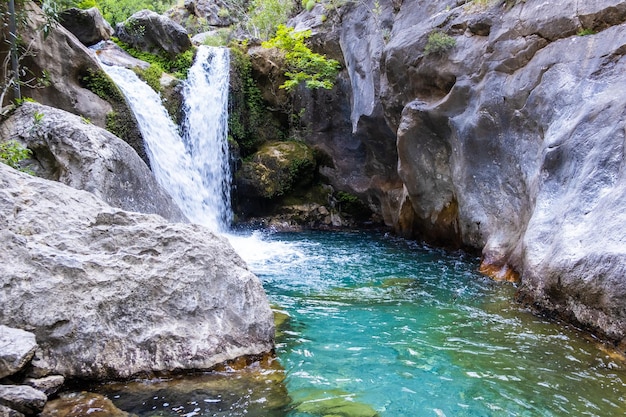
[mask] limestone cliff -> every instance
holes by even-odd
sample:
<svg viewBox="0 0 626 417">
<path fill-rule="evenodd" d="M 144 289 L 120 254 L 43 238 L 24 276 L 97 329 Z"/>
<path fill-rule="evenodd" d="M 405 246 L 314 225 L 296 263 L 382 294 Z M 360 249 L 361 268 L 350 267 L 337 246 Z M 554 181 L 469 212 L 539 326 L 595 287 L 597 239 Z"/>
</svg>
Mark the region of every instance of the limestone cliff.
<svg viewBox="0 0 626 417">
<path fill-rule="evenodd" d="M 441 244 L 483 250 L 483 271 L 502 279 L 521 279 L 520 298 L 614 340 L 626 338 L 626 219 L 624 157 L 626 98 L 622 93 L 626 83 L 626 0 L 579 1 L 546 1 L 542 0 L 473 2 L 419 0 L 399 2 L 380 0 L 376 8 L 373 1 L 351 2 L 332 17 L 317 20 L 305 13 L 292 22 L 302 28 L 312 26 L 322 52 L 327 45 L 340 45 L 346 69 L 332 95 L 313 96 L 310 143 L 325 148 L 335 163 L 327 176 L 335 184 L 363 195 L 400 234 Z M 344 126 L 333 130 L 324 114 L 344 116 L 332 124 Z M 311 14 L 328 12 L 316 7 Z"/>
</svg>

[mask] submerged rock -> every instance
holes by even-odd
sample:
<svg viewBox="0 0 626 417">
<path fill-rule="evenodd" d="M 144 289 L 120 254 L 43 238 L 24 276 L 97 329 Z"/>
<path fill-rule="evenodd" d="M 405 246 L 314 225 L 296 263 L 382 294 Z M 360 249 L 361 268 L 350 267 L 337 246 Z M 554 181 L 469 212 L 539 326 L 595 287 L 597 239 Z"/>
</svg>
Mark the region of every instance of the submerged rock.
<svg viewBox="0 0 626 417">
<path fill-rule="evenodd" d="M 110 207 L 89 193 L 21 173 L 0 163 L 0 236 L 4 243 L 0 255 L 0 323 L 33 331 L 38 341 L 37 365 L 67 377 L 94 379 L 127 378 L 134 375 L 193 369 L 205 369 L 229 359 L 266 352 L 272 349 L 274 332 L 273 317 L 262 286 L 225 239 L 200 226 L 169 223 L 160 217 L 124 211 Z"/>
<path fill-rule="evenodd" d="M 38 176 L 55 181 L 61 182 L 74 188 L 89 191 L 111 205 L 126 210 L 152 214 L 158 214 L 171 221 L 178 222 L 187 222 L 186 217 L 163 188 L 159 185 L 149 169 L 129 145 L 109 132 L 91 124 L 86 120 L 58 109 L 33 103 L 24 103 L 0 127 L 0 135 L 18 140 L 26 145 L 33 153 L 33 162 L 28 167 Z"/>
<path fill-rule="evenodd" d="M 86 416 L 101 417 L 130 417 L 135 416 L 117 408 L 111 400 L 102 395 L 88 392 L 82 392 L 80 393 L 74 393 L 63 395 L 59 398 L 47 403 L 44 409 L 40 415 L 42 417 L 82 417 Z"/>
</svg>

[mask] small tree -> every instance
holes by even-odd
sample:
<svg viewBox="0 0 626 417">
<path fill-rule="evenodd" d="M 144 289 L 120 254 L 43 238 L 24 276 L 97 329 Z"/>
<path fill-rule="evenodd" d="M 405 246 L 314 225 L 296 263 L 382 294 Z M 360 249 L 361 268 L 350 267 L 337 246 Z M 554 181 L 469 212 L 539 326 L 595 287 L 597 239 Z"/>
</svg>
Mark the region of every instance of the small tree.
<svg viewBox="0 0 626 417">
<path fill-rule="evenodd" d="M 306 46 L 305 42 L 311 35 L 311 31 L 295 32 L 293 28 L 280 25 L 277 30 L 276 36 L 268 41 L 263 42 L 262 46 L 268 48 L 276 47 L 284 52 L 287 68 L 286 75 L 288 80 L 279 87 L 291 91 L 303 81 L 307 88 L 314 89 L 321 88 L 328 89 L 332 89 L 336 77 L 340 68 L 339 62 L 333 59 L 328 59 L 324 56 L 313 52 Z"/>
</svg>

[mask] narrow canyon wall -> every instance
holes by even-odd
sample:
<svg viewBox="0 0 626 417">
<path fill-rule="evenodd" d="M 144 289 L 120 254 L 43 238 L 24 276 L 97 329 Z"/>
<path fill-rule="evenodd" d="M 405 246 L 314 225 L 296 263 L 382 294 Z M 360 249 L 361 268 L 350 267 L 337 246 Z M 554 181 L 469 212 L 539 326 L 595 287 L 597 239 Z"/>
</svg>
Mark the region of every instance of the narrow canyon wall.
<svg viewBox="0 0 626 417">
<path fill-rule="evenodd" d="M 402 3 L 387 1 L 354 3 L 328 24 L 304 19 L 326 42 L 334 35 L 342 49 L 348 85 L 340 85 L 333 100 L 349 104 L 352 130 L 334 140 L 347 141 L 341 146 L 327 144 L 334 138 L 314 126 L 310 141 L 323 144 L 336 162 L 346 157 L 345 143 L 352 141 L 363 156 L 348 169 L 334 167 L 345 188 L 364 190 L 388 223 L 402 235 L 445 245 L 483 250 L 483 271 L 499 279 L 521 280 L 521 299 L 616 341 L 626 337 L 626 320 L 624 271 L 626 267 L 626 206 L 624 202 L 624 121 L 626 114 L 626 97 L 622 94 L 626 81 L 626 2 L 617 0 L 579 1 L 494 1 L 484 6 L 475 2 L 406 0 Z M 432 32 L 439 32 L 454 40 L 454 46 L 426 54 Z"/>
</svg>

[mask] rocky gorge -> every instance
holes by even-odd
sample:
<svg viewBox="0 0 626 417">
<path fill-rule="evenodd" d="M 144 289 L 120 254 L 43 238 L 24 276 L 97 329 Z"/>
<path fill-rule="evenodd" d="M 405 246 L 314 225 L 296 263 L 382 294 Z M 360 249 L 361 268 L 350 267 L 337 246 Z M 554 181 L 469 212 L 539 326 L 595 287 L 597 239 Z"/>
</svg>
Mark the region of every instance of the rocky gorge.
<svg viewBox="0 0 626 417">
<path fill-rule="evenodd" d="M 620 87 L 623 83 L 626 7 L 625 1 L 567 2 L 526 1 L 512 2 L 394 1 L 353 2 L 333 16 L 320 5 L 291 21 L 297 28 L 313 30 L 313 46 L 345 63 L 334 92 L 308 95 L 306 142 L 325 151 L 333 161 L 319 170 L 339 189 L 357 194 L 400 235 L 451 247 L 461 247 L 482 252 L 482 271 L 495 278 L 520 282 L 518 299 L 618 343 L 626 336 L 624 269 L 626 257 L 624 190 L 624 120 L 626 105 Z M 436 38 L 453 40 L 447 47 Z"/>
<path fill-rule="evenodd" d="M 280 223 L 319 227 L 363 224 L 363 220 L 384 224 L 405 238 L 482 253 L 481 271 L 497 279 L 517 282 L 519 300 L 550 316 L 578 325 L 623 349 L 626 343 L 626 220 L 624 164 L 625 108 L 626 1 L 429 1 L 349 1 L 335 9 L 321 3 L 294 16 L 289 23 L 300 30 L 312 29 L 311 48 L 341 62 L 342 68 L 332 90 L 298 89 L 289 96 L 278 87 L 282 76 L 280 58 L 257 46 L 246 50 L 265 110 L 265 125 L 256 134 L 263 139 L 235 164 L 235 197 L 247 215 L 256 212 L 278 218 Z M 50 72 L 51 85 L 27 92 L 41 104 L 26 103 L 2 120 L 1 139 L 16 139 L 33 150 L 35 178 L 0 165 L 3 242 L 0 323 L 34 332 L 39 346 L 34 362 L 48 373 L 73 378 L 111 379 L 176 370 L 206 369 L 229 359 L 272 350 L 273 320 L 261 286 L 224 239 L 198 226 L 186 224 L 184 216 L 151 176 L 135 120 L 120 96 L 94 93 L 93 74 L 100 74 L 96 58 L 73 34 L 59 26 L 37 49 L 27 65 Z M 368 212 L 359 222 L 349 223 L 335 209 L 340 193 L 358 209 L 352 214 Z M 279 136 L 296 126 L 298 142 L 283 142 Z M 212 9 L 198 0 L 186 13 Z M 183 50 L 191 46 L 175 25 Z M 106 39 L 112 31 L 105 29 L 95 38 Z M 144 12 L 146 20 L 165 20 Z"/>
</svg>

